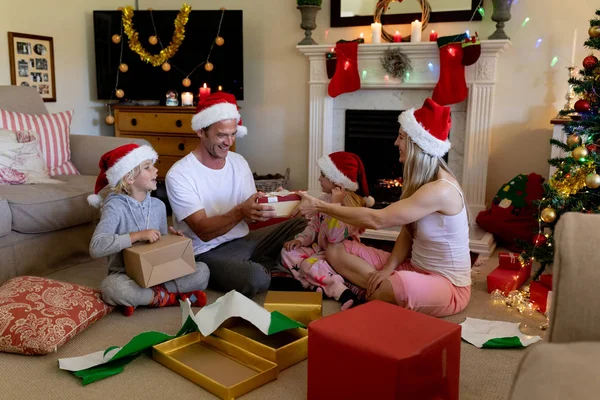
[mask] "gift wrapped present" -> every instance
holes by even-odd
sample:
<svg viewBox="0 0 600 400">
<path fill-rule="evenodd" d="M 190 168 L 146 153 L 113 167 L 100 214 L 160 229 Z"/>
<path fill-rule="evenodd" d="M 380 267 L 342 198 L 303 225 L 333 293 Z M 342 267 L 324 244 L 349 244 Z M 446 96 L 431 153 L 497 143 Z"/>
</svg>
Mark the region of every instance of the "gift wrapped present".
<svg viewBox="0 0 600 400">
<path fill-rule="evenodd" d="M 539 311 L 544 312 L 549 311 L 551 302 L 552 294 L 551 288 L 546 287 L 545 285 L 539 282 L 532 282 L 530 285 L 530 302 L 536 305 Z"/>
<path fill-rule="evenodd" d="M 301 197 L 296 193 L 285 190 L 275 192 L 268 192 L 265 196 L 258 198 L 258 203 L 267 203 L 272 206 L 275 210 L 277 218 L 285 217 L 289 217 L 293 211 L 298 205 L 300 203 Z"/>
<path fill-rule="evenodd" d="M 317 292 L 296 292 L 274 291 L 268 291 L 263 307 L 269 311 L 278 311 L 286 316 L 307 326 L 309 323 L 322 317 L 322 294 Z"/>
<path fill-rule="evenodd" d="M 551 290 L 552 290 L 552 274 L 544 274 L 539 277 L 539 281 L 538 282 L 547 288 Z"/>
<path fill-rule="evenodd" d="M 517 270 L 509 269 L 498 267 L 487 276 L 488 293 L 491 293 L 495 290 L 500 290 L 506 295 L 511 291 L 516 290 L 531 276 L 531 263 Z"/>
<path fill-rule="evenodd" d="M 523 268 L 519 259 L 519 253 L 503 252 L 499 252 L 499 267 L 505 269 L 510 269 L 517 270 Z"/>
</svg>

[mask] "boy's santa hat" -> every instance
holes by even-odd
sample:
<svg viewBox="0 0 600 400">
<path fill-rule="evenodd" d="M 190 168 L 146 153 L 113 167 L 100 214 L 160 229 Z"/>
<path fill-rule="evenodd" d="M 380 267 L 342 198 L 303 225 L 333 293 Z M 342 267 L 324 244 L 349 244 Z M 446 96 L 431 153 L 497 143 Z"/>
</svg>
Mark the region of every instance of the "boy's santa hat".
<svg viewBox="0 0 600 400">
<path fill-rule="evenodd" d="M 98 193 L 109 184 L 112 189 L 120 182 L 122 178 L 136 167 L 148 160 L 154 162 L 158 159 L 158 155 L 152 147 L 147 145 L 127 144 L 107 152 L 100 158 L 99 165 L 100 171 L 95 184 L 94 194 L 87 196 L 88 203 L 94 207 L 99 208 L 103 200 Z"/>
<path fill-rule="evenodd" d="M 368 207 L 372 207 L 375 202 L 374 198 L 370 196 L 364 166 L 359 156 L 353 153 L 342 151 L 338 151 L 322 157 L 316 162 L 323 173 L 329 180 L 345 189 L 355 192 L 360 189 Z"/>
<path fill-rule="evenodd" d="M 450 107 L 439 105 L 428 97 L 421 108 L 417 110 L 413 108 L 401 113 L 398 119 L 401 127 L 411 139 L 415 143 L 427 154 L 437 157 L 442 157 L 449 151 L 451 144 L 448 139 L 451 126 Z"/>
<path fill-rule="evenodd" d="M 247 133 L 247 128 L 242 125 L 242 119 L 239 113 L 235 97 L 230 94 L 222 92 L 216 92 L 201 99 L 196 108 L 196 113 L 192 119 L 192 129 L 197 132 L 201 129 L 206 128 L 214 123 L 224 120 L 233 119 L 237 121 L 238 127 L 236 137 L 244 137 Z"/>
</svg>

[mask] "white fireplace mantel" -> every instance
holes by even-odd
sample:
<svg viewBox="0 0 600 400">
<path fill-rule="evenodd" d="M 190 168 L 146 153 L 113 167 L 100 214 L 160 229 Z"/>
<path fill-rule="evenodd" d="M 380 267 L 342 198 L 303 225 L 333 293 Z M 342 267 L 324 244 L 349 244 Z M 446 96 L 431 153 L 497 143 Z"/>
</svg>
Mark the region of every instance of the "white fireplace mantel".
<svg viewBox="0 0 600 400">
<path fill-rule="evenodd" d="M 344 94 L 332 99 L 327 92 L 329 81 L 326 71 L 326 55 L 334 45 L 297 46 L 298 50 L 308 57 L 310 65 L 309 96 L 309 140 L 308 185 L 310 191 L 320 191 L 317 159 L 336 150 L 343 150 L 343 145 L 334 131 L 334 125 L 338 125 L 336 115 L 350 104 L 355 108 L 364 99 L 363 109 L 406 109 L 420 106 L 424 98 L 430 96 L 439 78 L 439 49 L 435 42 L 397 43 L 365 44 L 358 45 L 358 67 L 361 78 L 361 89 L 357 92 Z M 465 76 L 469 92 L 468 98 L 462 103 L 452 106 L 453 126 L 450 136 L 453 147 L 449 154 L 450 165 L 461 182 L 472 218 L 485 208 L 487 172 L 494 104 L 494 96 L 497 79 L 497 62 L 500 55 L 511 43 L 507 40 L 481 40 L 481 56 L 476 64 L 466 67 Z M 411 60 L 412 72 L 403 81 L 386 75 L 380 60 L 386 49 L 400 47 Z M 492 251 L 495 244 L 492 236 L 479 231 L 475 225 L 471 232 L 476 236 L 471 241 L 471 250 L 484 254 Z M 371 232 L 369 236 L 380 239 L 395 239 L 396 232 Z"/>
</svg>

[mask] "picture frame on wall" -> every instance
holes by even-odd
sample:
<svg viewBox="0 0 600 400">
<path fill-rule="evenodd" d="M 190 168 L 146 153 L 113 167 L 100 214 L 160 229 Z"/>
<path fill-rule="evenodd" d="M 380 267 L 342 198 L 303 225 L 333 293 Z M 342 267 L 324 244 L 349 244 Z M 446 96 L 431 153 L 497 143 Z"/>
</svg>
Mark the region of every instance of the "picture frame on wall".
<svg viewBox="0 0 600 400">
<path fill-rule="evenodd" d="M 12 85 L 28 86 L 35 88 L 40 94 L 44 102 L 56 102 L 55 66 L 54 59 L 53 38 L 51 37 L 12 32 L 8 32 L 8 44 L 10 64 L 11 82 Z"/>
</svg>

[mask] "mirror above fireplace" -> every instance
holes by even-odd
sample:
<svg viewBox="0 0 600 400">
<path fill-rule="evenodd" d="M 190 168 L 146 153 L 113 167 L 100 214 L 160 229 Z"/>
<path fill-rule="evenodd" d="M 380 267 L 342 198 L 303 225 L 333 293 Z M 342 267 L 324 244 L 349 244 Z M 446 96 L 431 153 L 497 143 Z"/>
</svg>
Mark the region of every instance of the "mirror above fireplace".
<svg viewBox="0 0 600 400">
<path fill-rule="evenodd" d="M 331 0 L 331 27 L 362 26 L 370 25 L 374 21 L 373 16 L 378 0 Z M 482 0 L 429 0 L 432 10 L 429 21 L 430 23 L 460 21 L 481 21 L 482 17 L 477 10 Z M 392 3 L 382 16 L 383 25 L 400 24 L 407 24 L 421 18 L 421 9 L 418 0 L 406 0 Z"/>
</svg>

